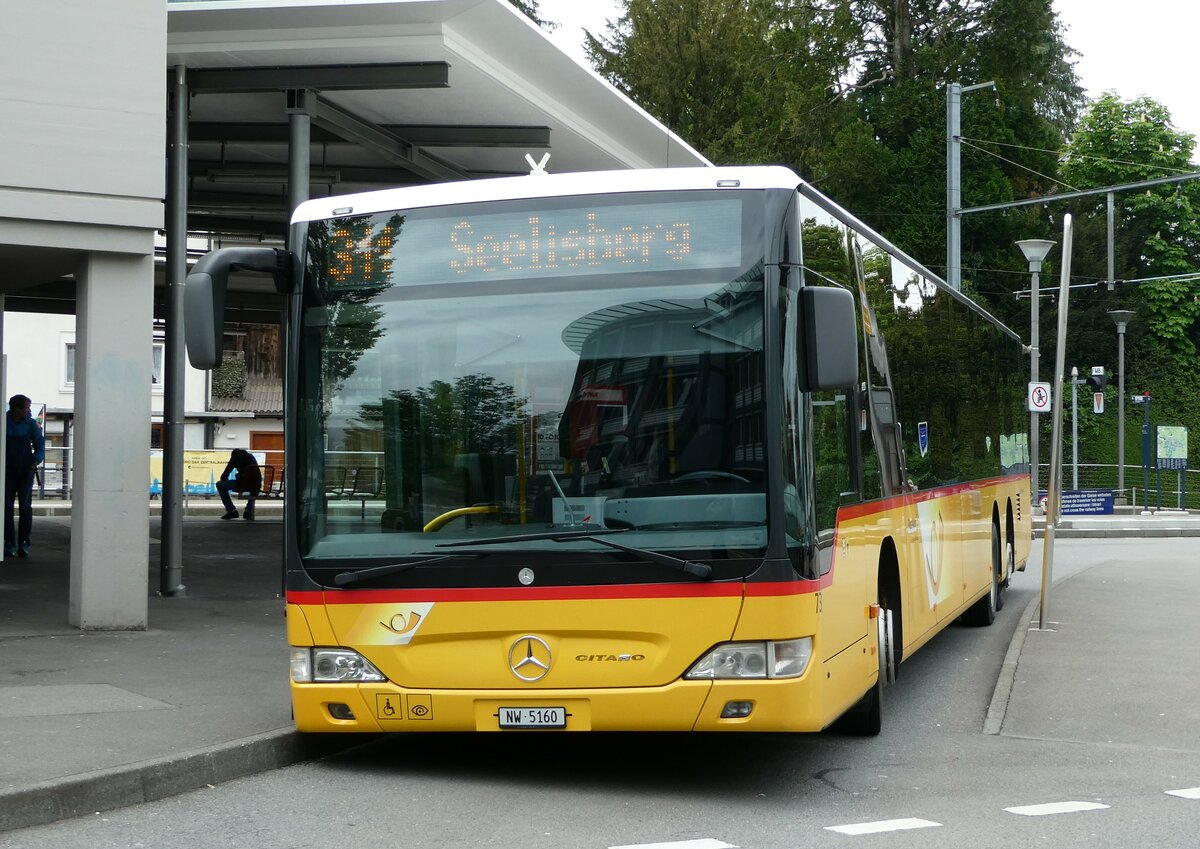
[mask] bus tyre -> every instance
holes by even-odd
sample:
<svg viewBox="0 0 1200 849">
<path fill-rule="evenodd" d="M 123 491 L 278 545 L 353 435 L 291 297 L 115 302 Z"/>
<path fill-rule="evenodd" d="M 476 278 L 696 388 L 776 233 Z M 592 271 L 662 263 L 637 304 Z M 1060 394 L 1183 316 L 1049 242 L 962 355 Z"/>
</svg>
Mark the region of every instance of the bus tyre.
<svg viewBox="0 0 1200 849">
<path fill-rule="evenodd" d="M 992 561 L 990 570 L 991 578 L 988 592 L 971 606 L 963 616 L 965 624 L 976 627 L 984 627 L 989 626 L 994 622 L 997 610 L 1002 606 L 1001 595 L 1001 546 L 998 526 L 993 524 L 992 533 Z"/>
<path fill-rule="evenodd" d="M 877 680 L 870 690 L 856 703 L 844 717 L 842 723 L 847 732 L 860 736 L 877 736 L 882 730 L 882 704 L 884 687 L 895 682 L 895 657 L 893 649 L 893 640 L 894 636 L 891 611 L 881 607 L 877 621 L 877 652 L 879 660 L 879 670 Z"/>
<path fill-rule="evenodd" d="M 1013 571 L 1013 547 L 1011 542 L 1001 542 L 1000 535 L 994 526 L 993 531 L 993 559 L 997 573 L 998 584 L 997 588 L 996 611 L 1001 611 L 1005 605 L 1006 594 Z"/>
</svg>

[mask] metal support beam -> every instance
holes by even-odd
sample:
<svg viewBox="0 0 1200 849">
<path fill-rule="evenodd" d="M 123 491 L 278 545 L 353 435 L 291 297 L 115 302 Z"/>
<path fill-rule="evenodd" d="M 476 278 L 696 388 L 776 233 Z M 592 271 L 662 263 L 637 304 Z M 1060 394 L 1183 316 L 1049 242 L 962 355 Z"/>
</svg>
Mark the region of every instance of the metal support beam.
<svg viewBox="0 0 1200 849">
<path fill-rule="evenodd" d="M 316 95 L 308 99 L 309 112 L 314 123 L 364 147 L 369 149 L 422 177 L 434 181 L 446 181 L 468 179 L 466 173 L 437 158 L 425 153 L 416 146 L 387 132 L 378 126 Z"/>
<path fill-rule="evenodd" d="M 947 258 L 946 281 L 953 290 L 961 290 L 961 219 L 959 211 L 961 207 L 961 164 L 960 159 L 961 139 L 960 115 L 962 86 L 957 83 L 948 83 L 947 88 L 947 134 L 946 138 L 947 160 Z"/>
<path fill-rule="evenodd" d="M 249 160 L 227 161 L 192 160 L 190 166 L 191 174 L 200 181 L 206 179 L 227 189 L 225 194 L 197 191 L 194 184 L 191 195 L 194 205 L 203 203 L 205 198 L 216 201 L 259 200 L 268 205 L 277 205 L 282 212 L 286 202 L 277 190 L 288 183 L 289 173 L 286 164 L 266 164 Z M 392 187 L 405 184 L 422 184 L 428 183 L 400 166 L 375 167 L 371 166 L 326 166 L 309 172 L 310 186 L 338 185 L 344 183 L 379 183 Z M 238 187 L 246 188 L 257 185 L 260 190 L 258 196 L 247 192 L 238 197 Z M 275 189 L 275 195 L 261 193 Z"/>
<path fill-rule="evenodd" d="M 961 193 L 961 98 L 963 94 L 987 88 L 996 89 L 994 80 L 983 83 L 967 86 L 951 82 L 947 86 L 947 128 L 946 132 L 947 170 L 947 265 L 946 281 L 956 292 L 961 290 Z"/>
<path fill-rule="evenodd" d="M 1200 172 L 1192 172 L 1187 174 L 1153 179 L 1093 189 L 1051 194 L 1044 197 L 1005 202 L 957 210 L 960 216 L 969 214 L 1015 208 L 1034 205 L 1047 205 L 1051 203 L 1120 191 L 1127 191 L 1200 179 Z"/>
<path fill-rule="evenodd" d="M 1115 288 L 1115 249 L 1114 245 L 1115 239 L 1115 202 L 1114 191 L 1107 191 L 1106 208 L 1107 250 L 1107 287 L 1110 292 Z"/>
<path fill-rule="evenodd" d="M 310 197 L 310 131 L 311 127 L 310 104 L 314 97 L 313 92 L 305 90 L 290 90 L 285 93 L 289 128 L 288 163 L 288 221 L 298 205 Z"/>
<path fill-rule="evenodd" d="M 413 144 L 430 147 L 516 148 L 550 148 L 550 130 L 547 126 L 429 125 L 383 124 L 382 129 Z M 284 144 L 290 139 L 287 124 L 262 122 L 193 122 L 188 129 L 192 145 L 204 142 Z M 316 127 L 312 130 L 311 139 L 314 144 L 335 144 L 348 143 L 338 135 Z"/>
<path fill-rule="evenodd" d="M 431 88 L 449 88 L 449 65 L 444 62 L 418 62 L 380 64 L 289 66 L 272 67 L 191 69 L 189 83 L 193 94 L 277 91 L 292 89 L 313 89 L 326 91 Z"/>
<path fill-rule="evenodd" d="M 271 220 L 220 215 L 194 215 L 191 220 L 193 229 L 198 232 L 238 234 L 247 234 L 283 238 L 287 231 L 287 224 L 282 213 L 279 220 Z"/>
<path fill-rule="evenodd" d="M 177 598 L 187 593 L 182 581 L 182 514 L 185 384 L 183 287 L 187 272 L 187 182 L 189 90 L 186 67 L 176 66 L 173 74 L 170 102 L 166 212 L 167 261 L 166 266 L 167 312 L 165 350 L 163 477 L 161 492 L 160 595 Z"/>
</svg>

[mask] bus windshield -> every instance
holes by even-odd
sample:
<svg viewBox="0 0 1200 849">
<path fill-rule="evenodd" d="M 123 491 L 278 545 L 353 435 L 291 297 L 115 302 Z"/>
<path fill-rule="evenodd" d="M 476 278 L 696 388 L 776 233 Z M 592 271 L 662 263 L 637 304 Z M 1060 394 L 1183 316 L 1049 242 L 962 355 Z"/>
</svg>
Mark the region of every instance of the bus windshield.
<svg viewBox="0 0 1200 849">
<path fill-rule="evenodd" d="M 300 498 L 299 544 L 306 566 L 450 554 L 477 563 L 491 551 L 575 558 L 598 569 L 629 556 L 599 538 L 692 559 L 760 561 L 767 543 L 764 408 L 764 267 L 761 203 L 753 192 L 662 192 L 495 202 L 345 217 L 309 224 L 298 374 L 298 457 L 291 465 Z"/>
</svg>

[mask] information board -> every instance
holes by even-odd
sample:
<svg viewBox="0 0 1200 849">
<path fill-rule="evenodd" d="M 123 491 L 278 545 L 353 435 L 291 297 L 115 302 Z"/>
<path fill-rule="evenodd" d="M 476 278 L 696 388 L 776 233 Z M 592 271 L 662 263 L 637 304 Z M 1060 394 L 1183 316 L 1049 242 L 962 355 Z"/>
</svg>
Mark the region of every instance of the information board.
<svg viewBox="0 0 1200 849">
<path fill-rule="evenodd" d="M 1114 502 L 1113 489 L 1086 489 L 1084 490 L 1066 490 L 1062 492 L 1062 507 L 1060 515 L 1101 515 L 1114 513 Z M 1043 490 L 1039 495 L 1039 501 L 1044 513 L 1047 505 L 1047 493 Z"/>
</svg>

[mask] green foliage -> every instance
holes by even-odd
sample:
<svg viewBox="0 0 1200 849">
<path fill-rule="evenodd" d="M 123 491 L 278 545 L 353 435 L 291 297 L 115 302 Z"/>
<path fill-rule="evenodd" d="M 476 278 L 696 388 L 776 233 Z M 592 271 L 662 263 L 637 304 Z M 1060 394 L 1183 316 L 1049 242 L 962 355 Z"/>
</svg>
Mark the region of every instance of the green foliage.
<svg viewBox="0 0 1200 849">
<path fill-rule="evenodd" d="M 809 3 L 779 0 L 625 0 L 623 16 L 609 25 L 607 36 L 587 35 L 587 52 L 599 72 L 715 162 L 787 162 L 801 169 L 843 120 L 844 110 L 836 91 L 836 82 L 848 69 L 852 58 L 848 52 L 853 23 L 843 3 Z"/>
<path fill-rule="evenodd" d="M 1193 170 L 1194 138 L 1173 128 L 1166 108 L 1146 97 L 1127 102 L 1106 94 L 1087 108 L 1071 62 L 1075 55 L 1048 0 L 623 0 L 623 14 L 602 37 L 589 36 L 588 51 L 597 70 L 715 162 L 787 164 L 934 271 L 945 267 L 946 85 L 995 82 L 996 89 L 970 92 L 962 98 L 962 200 L 965 207 L 1138 181 Z M 1200 412 L 1192 384 L 1200 365 L 1200 283 L 1176 280 L 1073 291 L 1067 362 L 1085 369 L 1104 364 L 1116 380 L 1117 338 L 1108 310 L 1132 309 L 1137 313 L 1126 334 L 1127 392 L 1152 391 L 1156 421 L 1185 424 L 1200 434 Z M 1075 224 L 1071 282 L 1103 281 L 1109 276 L 1106 201 L 1102 195 L 1065 204 L 974 214 L 963 218 L 963 286 L 997 317 L 1028 339 L 1031 301 L 1013 296 L 1029 287 L 1029 267 L 1013 243 L 1020 238 L 1062 239 L 1062 214 L 1071 211 Z M 1188 182 L 1116 194 L 1115 279 L 1134 280 L 1200 271 L 1200 183 Z M 1114 386 L 1106 415 L 1094 416 L 1086 391 L 1081 393 L 1080 459 L 1113 463 L 1116 437 Z M 1052 367 L 1057 303 L 1045 297 L 1039 303 L 1043 379 Z M 1042 269 L 1042 291 L 1057 287 L 1061 263 L 1057 249 Z M 844 258 L 835 244 L 829 254 L 831 277 L 845 277 Z M 1138 427 L 1127 427 L 1127 457 L 1139 457 Z"/>
<path fill-rule="evenodd" d="M 244 351 L 227 351 L 223 353 L 221 365 L 211 371 L 211 393 L 213 397 L 224 398 L 237 398 L 243 396 L 247 382 L 247 368 Z"/>
<path fill-rule="evenodd" d="M 1118 284 L 1112 293 L 1103 288 L 1073 300 L 1068 348 L 1083 365 L 1105 364 L 1114 374 L 1118 366 L 1115 326 L 1105 312 L 1112 309 L 1131 309 L 1136 313 L 1127 333 L 1126 394 L 1151 392 L 1154 422 L 1200 427 L 1200 403 L 1195 388 L 1200 332 L 1200 288 L 1194 280 L 1154 280 L 1137 284 Z M 1098 188 L 1191 172 L 1194 138 L 1173 128 L 1167 109 L 1146 96 L 1125 102 L 1108 92 L 1091 105 L 1066 148 L 1061 168 L 1062 179 L 1076 189 Z M 1200 270 L 1200 228 L 1195 211 L 1200 208 L 1200 183 L 1184 182 L 1113 194 L 1116 230 L 1113 248 L 1114 276 L 1119 281 L 1192 274 Z M 1103 195 L 1077 204 L 1073 279 L 1104 279 L 1107 275 L 1106 199 Z M 1081 455 L 1097 461 L 1113 462 L 1116 442 L 1116 396 L 1110 391 L 1111 401 L 1098 434 L 1099 445 L 1089 446 L 1081 433 Z M 1140 460 L 1140 409 L 1127 407 L 1126 457 Z"/>
</svg>

